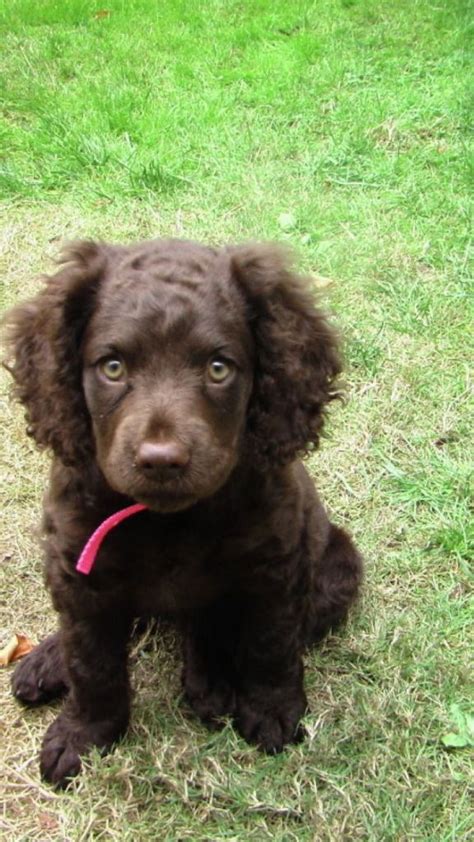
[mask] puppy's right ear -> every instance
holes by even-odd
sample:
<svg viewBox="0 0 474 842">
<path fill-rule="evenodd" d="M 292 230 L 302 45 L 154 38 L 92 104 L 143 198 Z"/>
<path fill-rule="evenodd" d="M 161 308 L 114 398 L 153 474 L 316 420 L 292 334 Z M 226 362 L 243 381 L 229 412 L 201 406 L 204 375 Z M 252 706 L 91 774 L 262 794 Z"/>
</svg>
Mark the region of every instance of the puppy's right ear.
<svg viewBox="0 0 474 842">
<path fill-rule="evenodd" d="M 63 253 L 59 261 L 62 267 L 56 274 L 46 278 L 46 285 L 36 297 L 10 311 L 5 318 L 10 359 L 5 364 L 15 380 L 14 394 L 25 407 L 28 430 L 39 446 L 49 447 L 68 465 L 82 462 L 93 454 L 93 443 L 89 418 L 83 394 L 80 346 L 85 327 L 92 312 L 97 291 L 112 251 L 111 247 L 87 241 L 72 243 Z"/>
</svg>

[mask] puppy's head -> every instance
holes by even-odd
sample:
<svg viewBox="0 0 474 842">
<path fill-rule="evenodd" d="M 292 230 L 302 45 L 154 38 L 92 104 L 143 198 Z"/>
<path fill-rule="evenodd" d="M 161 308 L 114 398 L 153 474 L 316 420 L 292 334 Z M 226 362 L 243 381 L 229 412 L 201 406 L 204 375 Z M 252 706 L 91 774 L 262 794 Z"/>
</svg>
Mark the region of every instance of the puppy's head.
<svg viewBox="0 0 474 842">
<path fill-rule="evenodd" d="M 14 310 L 9 319 L 14 360 L 11 366 L 18 398 L 25 404 L 30 430 L 38 444 L 51 447 L 63 462 L 79 468 L 94 459 L 112 489 L 162 512 L 177 511 L 215 493 L 226 482 L 238 462 L 244 460 L 263 470 L 288 462 L 309 445 L 318 443 L 325 404 L 335 395 L 334 381 L 340 369 L 334 334 L 297 277 L 290 272 L 285 254 L 275 246 L 245 246 L 216 250 L 188 242 L 165 240 L 124 248 L 86 242 L 73 245 L 63 257 L 62 267 L 33 301 Z"/>
</svg>

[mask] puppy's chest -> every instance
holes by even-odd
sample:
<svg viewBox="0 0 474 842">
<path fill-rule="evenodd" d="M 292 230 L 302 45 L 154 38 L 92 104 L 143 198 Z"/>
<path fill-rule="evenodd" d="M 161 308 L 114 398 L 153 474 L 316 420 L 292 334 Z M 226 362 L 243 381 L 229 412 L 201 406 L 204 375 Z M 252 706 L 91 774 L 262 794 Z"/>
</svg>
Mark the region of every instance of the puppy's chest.
<svg viewBox="0 0 474 842">
<path fill-rule="evenodd" d="M 236 592 L 245 582 L 253 565 L 248 560 L 250 546 L 261 544 L 261 535 L 257 529 L 253 541 L 250 532 L 239 519 L 234 518 L 232 524 L 225 519 L 193 518 L 163 521 L 149 516 L 140 523 L 122 524 L 121 531 L 111 534 L 103 555 L 96 563 L 102 574 L 103 585 L 106 590 L 112 577 L 136 616 L 161 614 L 170 616 L 189 615 L 207 605 L 225 593 Z"/>
<path fill-rule="evenodd" d="M 224 579 L 220 563 L 220 555 L 217 547 L 210 542 L 195 542 L 191 538 L 177 541 L 159 540 L 142 544 L 138 542 L 135 559 L 132 563 L 133 569 L 127 577 L 126 587 L 130 588 L 130 597 L 133 602 L 134 613 L 141 616 L 159 614 L 174 616 L 188 614 L 214 600 L 224 589 Z"/>
<path fill-rule="evenodd" d="M 172 616 L 188 614 L 216 598 L 222 589 L 220 577 L 210 571 L 202 558 L 191 558 L 185 555 L 178 558 L 157 558 L 154 564 L 141 564 L 139 578 L 133 582 L 133 597 L 136 615 L 161 614 Z"/>
</svg>

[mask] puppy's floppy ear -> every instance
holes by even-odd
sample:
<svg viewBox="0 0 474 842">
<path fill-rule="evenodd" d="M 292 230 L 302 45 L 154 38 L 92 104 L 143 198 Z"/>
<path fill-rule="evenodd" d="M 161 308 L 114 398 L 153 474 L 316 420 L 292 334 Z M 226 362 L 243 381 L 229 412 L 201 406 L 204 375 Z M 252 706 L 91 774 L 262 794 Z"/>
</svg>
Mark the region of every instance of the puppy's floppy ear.
<svg viewBox="0 0 474 842">
<path fill-rule="evenodd" d="M 247 301 L 249 322 L 256 345 L 255 383 L 248 410 L 247 439 L 251 454 L 261 465 L 285 464 L 312 446 L 317 446 L 323 424 L 325 406 L 338 395 L 335 381 L 341 370 L 341 363 L 336 335 L 322 311 L 316 308 L 304 280 L 292 272 L 289 256 L 283 248 L 272 244 L 250 245 L 231 249 L 232 272 Z"/>
<path fill-rule="evenodd" d="M 59 261 L 62 267 L 57 273 L 46 279 L 46 286 L 32 300 L 16 307 L 6 315 L 7 339 L 12 362 L 6 366 L 15 380 L 14 394 L 26 408 L 26 417 L 29 432 L 40 446 L 50 447 L 67 464 L 77 464 L 89 458 L 93 452 L 90 422 L 83 395 L 81 376 L 80 344 L 85 327 L 93 309 L 95 296 L 105 269 L 109 247 L 91 242 L 81 241 L 70 245 L 63 253 Z"/>
</svg>

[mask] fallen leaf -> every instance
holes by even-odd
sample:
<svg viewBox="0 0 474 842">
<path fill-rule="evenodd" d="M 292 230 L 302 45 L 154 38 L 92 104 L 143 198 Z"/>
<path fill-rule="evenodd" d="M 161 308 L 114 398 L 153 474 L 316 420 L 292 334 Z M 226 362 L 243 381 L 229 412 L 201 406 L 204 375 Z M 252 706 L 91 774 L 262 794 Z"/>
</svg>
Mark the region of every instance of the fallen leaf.
<svg viewBox="0 0 474 842">
<path fill-rule="evenodd" d="M 56 817 L 50 814 L 46 813 L 40 813 L 38 816 L 38 822 L 42 831 L 45 832 L 49 831 L 50 832 L 57 831 L 59 826 L 58 821 Z"/>
<path fill-rule="evenodd" d="M 334 283 L 333 279 L 326 276 L 321 275 L 317 274 L 312 274 L 312 278 L 316 287 L 319 288 L 324 288 Z"/>
<path fill-rule="evenodd" d="M 286 231 L 292 230 L 296 225 L 296 219 L 293 213 L 282 213 L 278 218 L 279 227 Z"/>
<path fill-rule="evenodd" d="M 103 10 L 98 10 L 93 16 L 94 18 L 98 20 L 106 18 L 110 16 L 110 10 L 102 9 Z"/>
<path fill-rule="evenodd" d="M 27 655 L 36 645 L 26 636 L 22 634 L 14 634 L 7 643 L 0 651 L 0 666 L 5 666 Z"/>
</svg>

